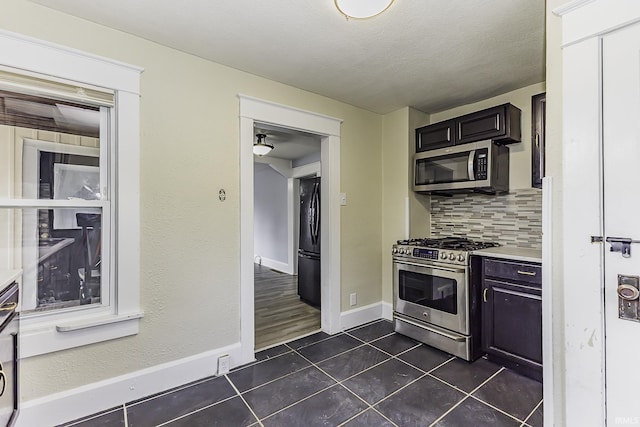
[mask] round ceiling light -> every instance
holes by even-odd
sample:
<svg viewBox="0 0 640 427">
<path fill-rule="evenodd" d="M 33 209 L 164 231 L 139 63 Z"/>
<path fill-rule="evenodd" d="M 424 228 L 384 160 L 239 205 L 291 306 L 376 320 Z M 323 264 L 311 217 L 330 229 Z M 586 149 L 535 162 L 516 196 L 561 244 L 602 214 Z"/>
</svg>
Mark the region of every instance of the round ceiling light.
<svg viewBox="0 0 640 427">
<path fill-rule="evenodd" d="M 334 0 L 336 6 L 340 12 L 348 18 L 352 18 L 363 19 L 372 17 L 381 13 L 387 9 L 392 4 L 394 0 Z"/>
<path fill-rule="evenodd" d="M 257 140 L 253 146 L 253 153 L 259 156 L 263 156 L 269 153 L 275 146 L 264 141 L 268 135 L 259 133 L 260 134 L 256 134 Z"/>
</svg>

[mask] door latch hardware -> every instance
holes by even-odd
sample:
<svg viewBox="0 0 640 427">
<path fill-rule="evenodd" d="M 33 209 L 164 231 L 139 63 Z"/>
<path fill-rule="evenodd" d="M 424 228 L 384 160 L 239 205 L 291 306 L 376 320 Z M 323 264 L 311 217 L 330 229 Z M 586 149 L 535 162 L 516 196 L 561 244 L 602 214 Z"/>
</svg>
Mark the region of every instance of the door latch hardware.
<svg viewBox="0 0 640 427">
<path fill-rule="evenodd" d="M 620 252 L 624 258 L 629 258 L 631 255 L 631 243 L 640 243 L 638 240 L 633 240 L 629 238 L 611 237 L 607 237 L 605 241 L 611 245 L 610 252 Z"/>
<path fill-rule="evenodd" d="M 603 237 L 601 236 L 591 236 L 590 241 L 591 239 L 591 243 L 602 243 L 603 241 Z"/>
<path fill-rule="evenodd" d="M 618 285 L 617 289 L 618 299 L 619 318 L 622 319 L 640 322 L 640 303 L 639 299 L 640 295 L 640 277 L 636 276 L 632 276 L 618 275 Z"/>
</svg>

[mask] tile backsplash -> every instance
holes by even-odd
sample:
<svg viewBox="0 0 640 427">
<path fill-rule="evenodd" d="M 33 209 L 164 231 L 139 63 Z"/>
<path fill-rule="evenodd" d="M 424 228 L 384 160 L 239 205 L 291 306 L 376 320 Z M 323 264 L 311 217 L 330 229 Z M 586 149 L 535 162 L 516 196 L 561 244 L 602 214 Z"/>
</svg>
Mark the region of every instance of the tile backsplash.
<svg viewBox="0 0 640 427">
<path fill-rule="evenodd" d="M 431 237 L 459 236 L 477 240 L 493 241 L 506 245 L 528 248 L 540 249 L 542 241 L 542 192 L 534 189 L 515 190 L 509 194 L 493 196 L 478 194 L 461 194 L 450 197 L 432 195 L 430 204 L 431 212 Z"/>
</svg>

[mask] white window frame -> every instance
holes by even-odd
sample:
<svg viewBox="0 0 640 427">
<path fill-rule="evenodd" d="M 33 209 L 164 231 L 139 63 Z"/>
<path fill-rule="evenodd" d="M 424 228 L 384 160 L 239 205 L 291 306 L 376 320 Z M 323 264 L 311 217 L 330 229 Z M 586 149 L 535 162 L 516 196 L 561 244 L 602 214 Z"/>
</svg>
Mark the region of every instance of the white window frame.
<svg viewBox="0 0 640 427">
<path fill-rule="evenodd" d="M 7 31 L 0 30 L 0 66 L 47 76 L 53 80 L 60 79 L 106 88 L 115 91 L 114 121 L 116 125 L 111 140 L 116 145 L 112 159 L 115 165 L 114 187 L 112 193 L 113 212 L 115 216 L 112 247 L 118 248 L 113 254 L 116 268 L 112 271 L 115 285 L 108 306 L 96 304 L 97 308 L 65 313 L 55 313 L 21 319 L 20 344 L 20 357 L 24 358 L 136 334 L 143 314 L 140 305 L 140 188 L 139 184 L 140 160 L 139 136 L 140 132 L 140 80 L 141 68 Z M 10 207 L 31 207 L 28 200 L 3 200 L 0 205 Z M 65 201 L 57 201 L 63 206 Z"/>
</svg>

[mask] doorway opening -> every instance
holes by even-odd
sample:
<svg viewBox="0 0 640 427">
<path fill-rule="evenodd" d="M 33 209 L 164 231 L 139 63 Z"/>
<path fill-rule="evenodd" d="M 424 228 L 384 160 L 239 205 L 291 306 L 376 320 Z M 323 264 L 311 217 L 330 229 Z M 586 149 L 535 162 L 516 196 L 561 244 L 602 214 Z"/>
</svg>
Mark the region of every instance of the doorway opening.
<svg viewBox="0 0 640 427">
<path fill-rule="evenodd" d="M 256 122 L 253 135 L 260 135 L 273 149 L 267 154 L 254 157 L 254 281 L 255 303 L 255 350 L 259 351 L 292 339 L 319 331 L 321 327 L 321 284 L 320 227 L 321 138 L 316 135 Z"/>
<path fill-rule="evenodd" d="M 241 249 L 240 262 L 240 329 L 241 359 L 238 364 L 251 362 L 255 357 L 255 347 L 254 236 L 254 158 L 252 147 L 255 140 L 255 127 L 268 126 L 302 132 L 317 136 L 320 140 L 320 175 L 322 179 L 320 198 L 322 202 L 320 224 L 321 252 L 321 328 L 324 333 L 332 334 L 340 331 L 340 210 L 339 202 L 340 184 L 340 127 L 342 120 L 327 116 L 239 94 L 240 104 L 240 244 Z"/>
</svg>

